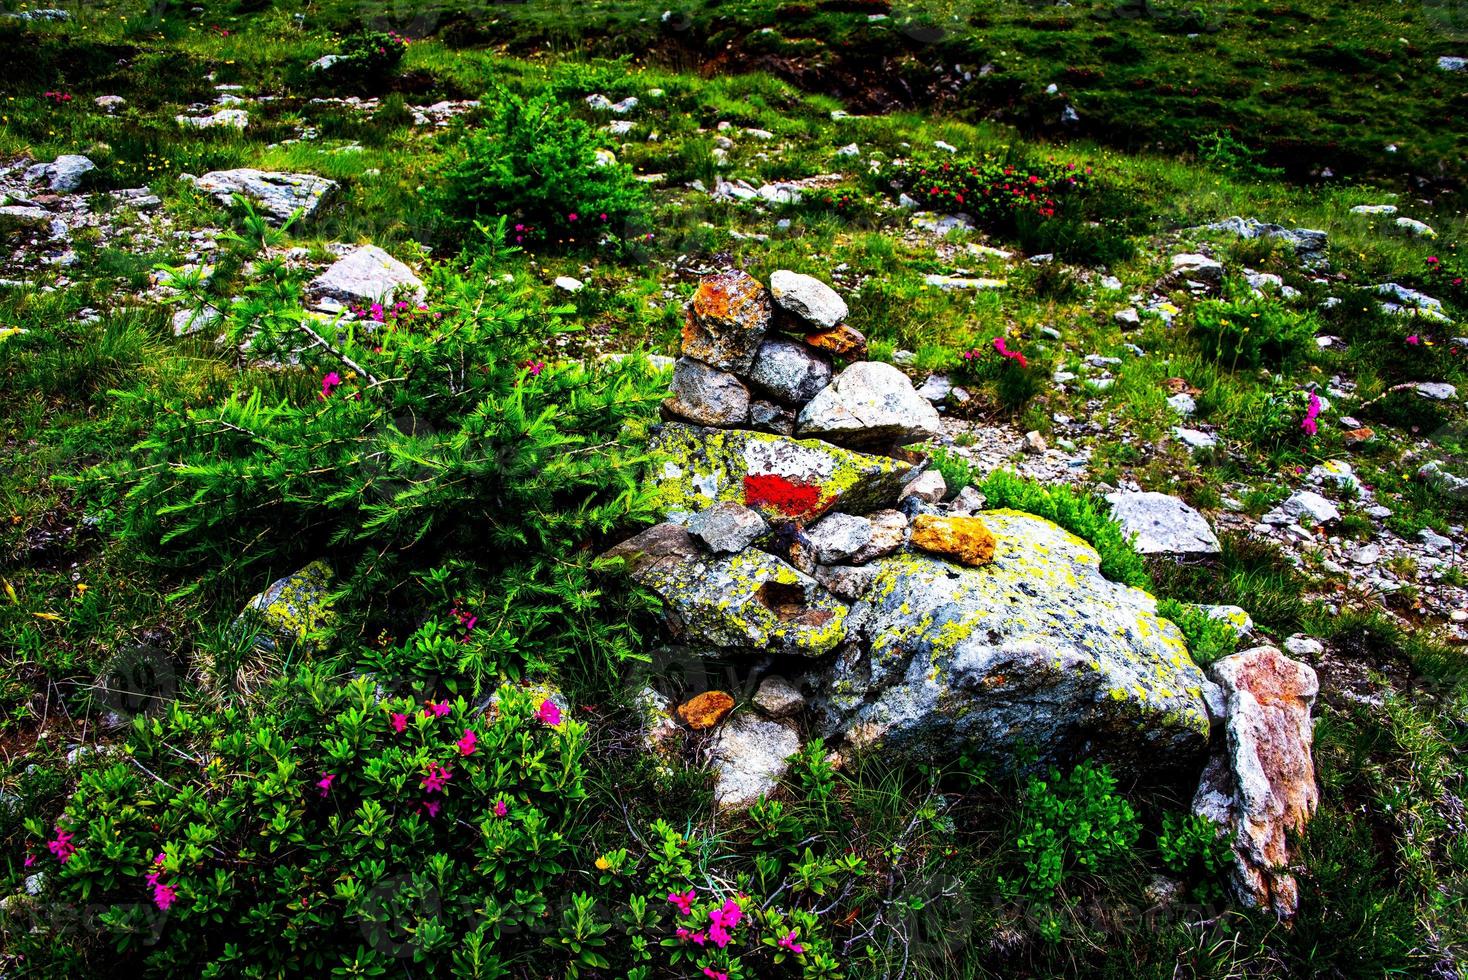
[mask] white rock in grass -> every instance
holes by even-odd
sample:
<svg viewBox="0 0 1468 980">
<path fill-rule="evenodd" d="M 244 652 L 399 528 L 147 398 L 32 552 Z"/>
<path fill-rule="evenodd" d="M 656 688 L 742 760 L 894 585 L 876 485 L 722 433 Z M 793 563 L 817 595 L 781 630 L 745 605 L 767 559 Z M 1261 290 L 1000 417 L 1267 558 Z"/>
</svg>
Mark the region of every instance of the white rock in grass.
<svg viewBox="0 0 1468 980">
<path fill-rule="evenodd" d="M 1177 497 L 1155 492 L 1114 492 L 1105 497 L 1112 507 L 1112 517 L 1119 522 L 1127 536 L 1136 535 L 1135 548 L 1142 554 L 1207 555 L 1220 553 L 1220 542 L 1204 517 Z"/>
<path fill-rule="evenodd" d="M 337 261 L 309 284 L 308 293 L 318 300 L 327 299 L 349 304 L 391 303 L 398 300 L 420 302 L 427 296 L 423 284 L 410 268 L 379 247 L 369 244 L 356 249 Z"/>
<path fill-rule="evenodd" d="M 787 270 L 778 270 L 772 274 L 769 287 L 775 303 L 783 309 L 822 329 L 830 329 L 845 319 L 849 311 L 846 303 L 831 287 L 813 277 Z"/>
</svg>

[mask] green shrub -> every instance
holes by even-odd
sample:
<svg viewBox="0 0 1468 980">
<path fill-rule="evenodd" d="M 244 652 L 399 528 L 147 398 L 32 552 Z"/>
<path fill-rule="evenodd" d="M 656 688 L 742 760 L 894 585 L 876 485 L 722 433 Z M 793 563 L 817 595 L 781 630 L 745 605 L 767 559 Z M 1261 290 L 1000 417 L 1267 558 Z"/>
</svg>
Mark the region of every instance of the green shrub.
<svg viewBox="0 0 1468 980">
<path fill-rule="evenodd" d="M 393 32 L 362 30 L 349 35 L 343 39 L 340 51 L 324 73 L 332 81 L 362 91 L 379 91 L 387 85 L 397 71 L 408 43 L 407 39 Z"/>
<path fill-rule="evenodd" d="M 1044 898 L 1054 895 L 1072 874 L 1096 874 L 1116 868 L 1130 858 L 1140 835 L 1140 825 L 1133 807 L 1117 793 L 1116 782 L 1109 769 L 1085 760 L 1065 775 L 1052 767 L 1047 777 L 1033 776 L 1027 782 L 1022 795 L 1018 834 L 1014 842 L 1023 868 L 1023 877 L 1001 881 L 1001 888 L 1006 892 Z"/>
<path fill-rule="evenodd" d="M 1163 829 L 1156 844 L 1166 867 L 1189 882 L 1191 894 L 1199 901 L 1219 901 L 1225 897 L 1224 877 L 1233 862 L 1232 834 L 1221 833 L 1218 825 L 1205 816 L 1167 812 L 1163 818 Z"/>
<path fill-rule="evenodd" d="M 1148 590 L 1152 584 L 1141 555 L 1130 545 L 1118 523 L 1111 519 L 1106 503 L 1066 485 L 1051 486 L 1023 478 L 1009 471 L 1000 470 L 992 473 L 976 486 L 986 499 L 988 508 L 1007 508 L 1027 512 L 1050 520 L 1091 544 L 1101 556 L 1101 572 L 1112 580 Z"/>
<path fill-rule="evenodd" d="M 503 90 L 485 97 L 490 113 L 480 126 L 462 133 L 456 158 L 447 167 L 436 200 L 450 225 L 465 231 L 474 222 L 508 217 L 507 241 L 514 244 L 594 245 L 603 240 L 631 243 L 650 229 L 648 190 L 624 164 L 598 160 L 599 139 L 589 125 L 571 115 L 565 105 L 547 93 L 527 99 Z"/>
<path fill-rule="evenodd" d="M 1297 313 L 1270 296 L 1255 296 L 1245 287 L 1229 287 L 1223 299 L 1203 301 L 1194 307 L 1194 331 L 1204 352 L 1220 364 L 1231 368 L 1279 367 L 1300 360 L 1312 343 L 1319 325 L 1313 313 Z"/>
<path fill-rule="evenodd" d="M 185 399 L 144 389 L 122 393 L 121 408 L 150 431 L 130 452 L 82 478 L 98 503 L 118 514 L 114 530 L 131 548 L 204 587 L 238 582 L 253 591 L 272 576 L 323 556 L 337 571 L 350 608 L 369 617 L 365 626 L 402 635 L 417 602 L 412 576 L 445 564 L 465 569 L 461 589 L 495 607 L 504 648 L 529 665 L 576 650 L 598 658 L 625 656 L 632 633 L 591 575 L 591 559 L 612 532 L 650 519 L 652 511 L 638 472 L 644 432 L 665 383 L 637 361 L 546 364 L 545 338 L 568 329 L 562 308 L 545 308 L 492 273 L 483 255 L 463 275 L 437 274 L 430 309 L 380 323 L 348 318 L 334 325 L 302 318 L 297 292 L 260 263 L 259 274 L 280 289 L 231 299 L 199 297 L 225 310 L 224 328 L 256 357 L 300 359 L 284 398 L 268 397 L 248 371 L 211 378 L 207 398 Z"/>
<path fill-rule="evenodd" d="M 946 499 L 950 499 L 966 487 L 973 485 L 976 481 L 976 475 L 969 461 L 963 457 L 945 448 L 939 447 L 931 452 L 929 458 L 931 466 L 943 476 L 946 488 Z"/>
<path fill-rule="evenodd" d="M 1212 617 L 1205 610 L 1169 598 L 1159 601 L 1158 611 L 1160 615 L 1176 624 L 1185 636 L 1192 659 L 1200 666 L 1206 667 L 1221 658 L 1236 652 L 1238 648 L 1238 634 L 1234 627 L 1226 621 Z"/>
<path fill-rule="evenodd" d="M 919 160 L 895 163 L 878 179 L 895 195 L 898 190 L 917 200 L 925 209 L 949 213 L 962 212 L 971 215 L 979 226 L 995 232 L 1011 232 L 1019 215 L 1053 218 L 1068 199 L 1083 193 L 1092 175 L 1090 169 L 1053 161 L 1037 164 L 988 157 L 981 159 Z"/>
</svg>

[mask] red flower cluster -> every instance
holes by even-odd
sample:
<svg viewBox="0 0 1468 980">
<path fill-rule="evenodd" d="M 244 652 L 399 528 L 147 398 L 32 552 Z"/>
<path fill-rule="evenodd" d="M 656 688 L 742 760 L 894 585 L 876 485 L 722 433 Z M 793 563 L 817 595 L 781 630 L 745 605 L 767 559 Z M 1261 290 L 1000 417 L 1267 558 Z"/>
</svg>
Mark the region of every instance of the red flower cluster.
<svg viewBox="0 0 1468 980">
<path fill-rule="evenodd" d="M 1092 169 L 1079 170 L 1074 163 L 1062 165 L 1051 161 L 1040 167 L 1021 168 L 991 160 L 975 163 L 907 164 L 898 168 L 897 182 L 925 206 L 940 211 L 965 211 L 984 223 L 992 224 L 1021 212 L 1031 213 L 1047 218 L 1055 215 L 1063 197 L 1083 190 Z"/>
</svg>

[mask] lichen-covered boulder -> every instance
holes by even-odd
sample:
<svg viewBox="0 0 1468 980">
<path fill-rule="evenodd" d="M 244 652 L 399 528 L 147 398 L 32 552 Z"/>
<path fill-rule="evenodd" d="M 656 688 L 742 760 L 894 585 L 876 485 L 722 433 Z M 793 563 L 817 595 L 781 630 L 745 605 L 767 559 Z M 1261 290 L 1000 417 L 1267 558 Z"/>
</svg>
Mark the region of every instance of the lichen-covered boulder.
<svg viewBox="0 0 1468 980">
<path fill-rule="evenodd" d="M 1319 686 L 1314 669 L 1287 657 L 1273 647 L 1261 646 L 1223 658 L 1210 667 L 1210 677 L 1223 688 L 1226 703 L 1225 738 L 1205 769 L 1193 805 L 1194 812 L 1207 817 L 1234 834 L 1235 862 L 1230 879 L 1236 893 L 1247 906 L 1267 908 L 1284 917 L 1294 915 L 1298 904 L 1298 886 L 1287 869 L 1290 863 L 1289 835 L 1303 831 L 1319 802 L 1313 763 L 1311 710 Z"/>
<path fill-rule="evenodd" d="M 771 307 L 769 292 L 756 279 L 742 271 L 732 270 L 702 279 L 689 306 L 682 337 L 681 354 L 721 369 L 741 373 L 749 369 L 770 325 Z"/>
<path fill-rule="evenodd" d="M 628 575 L 661 597 L 666 625 L 675 638 L 723 648 L 816 657 L 834 650 L 844 637 L 849 608 L 831 595 L 813 579 L 770 554 L 751 548 L 734 555 L 714 555 L 702 550 L 683 527 L 664 522 L 610 549 L 605 556 L 625 559 Z"/>
<path fill-rule="evenodd" d="M 859 745 L 879 741 L 885 748 L 917 757 L 951 756 L 957 746 L 1006 758 L 1020 745 L 1036 752 L 1041 761 L 1073 759 L 1092 754 L 1140 768 L 1195 765 L 1207 744 L 1209 723 L 1203 698 L 1204 675 L 1190 658 L 1181 630 L 1156 614 L 1156 602 L 1143 591 L 1109 581 L 1101 575 L 1099 555 L 1088 544 L 1045 519 L 1015 511 L 997 510 L 979 514 L 997 540 L 993 561 L 976 568 L 906 551 L 873 563 L 877 577 L 864 598 L 852 607 L 853 638 L 833 667 L 818 706 L 826 718 L 826 730 Z"/>
<path fill-rule="evenodd" d="M 797 433 L 804 437 L 815 436 L 845 445 L 874 446 L 908 443 L 942 436 L 941 420 L 933 406 L 914 389 L 909 378 L 890 364 L 863 361 L 850 365 L 839 374 L 803 408 L 798 418 Z"/>
<path fill-rule="evenodd" d="M 911 544 L 915 548 L 952 559 L 966 565 L 975 566 L 985 564 L 992 560 L 997 546 L 996 540 L 983 518 L 972 516 L 941 517 L 936 515 L 920 514 L 912 521 Z"/>
<path fill-rule="evenodd" d="M 661 516 L 681 523 L 718 501 L 730 501 L 755 509 L 770 525 L 808 524 L 835 507 L 849 513 L 860 513 L 891 506 L 911 469 L 910 464 L 886 457 L 872 456 L 833 446 L 818 440 L 802 440 L 751 431 L 711 429 L 671 422 L 658 427 L 650 441 L 651 477 L 656 486 Z"/>
<path fill-rule="evenodd" d="M 329 600 L 332 572 L 324 562 L 315 561 L 290 576 L 279 579 L 249 601 L 236 622 L 236 628 L 254 628 L 258 630 L 255 640 L 256 647 L 274 653 L 292 645 L 310 651 L 320 648 L 320 636 L 333 625 L 335 618 Z"/>
</svg>

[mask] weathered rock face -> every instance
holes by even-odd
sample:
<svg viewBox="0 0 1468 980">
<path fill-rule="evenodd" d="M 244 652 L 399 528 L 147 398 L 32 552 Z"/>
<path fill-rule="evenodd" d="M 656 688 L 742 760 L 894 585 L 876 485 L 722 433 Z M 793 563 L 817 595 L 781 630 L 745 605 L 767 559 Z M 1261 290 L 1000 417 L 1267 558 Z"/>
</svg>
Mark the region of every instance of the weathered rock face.
<svg viewBox="0 0 1468 980">
<path fill-rule="evenodd" d="M 277 223 L 287 221 L 297 209 L 303 210 L 306 217 L 312 216 L 335 192 L 338 186 L 335 181 L 313 175 L 266 172 L 243 168 L 234 170 L 210 172 L 195 178 L 193 182 L 200 189 L 210 193 L 222 204 L 229 205 L 234 194 L 242 194 L 253 202 L 267 218 Z"/>
<path fill-rule="evenodd" d="M 1181 631 L 1155 614 L 1155 601 L 1142 591 L 1108 581 L 1099 572 L 1099 556 L 1089 545 L 1041 517 L 998 509 L 981 515 L 997 541 L 993 562 L 974 569 L 907 552 L 874 562 L 877 578 L 864 599 L 851 608 L 853 642 L 841 652 L 818 702 L 829 732 L 922 758 L 963 745 L 979 752 L 1007 753 L 1023 743 L 1047 759 L 1073 759 L 1094 753 L 1142 768 L 1185 766 L 1201 757 L 1210 730 L 1202 695 L 1205 678 L 1189 656 Z"/>
<path fill-rule="evenodd" d="M 750 412 L 750 392 L 737 376 L 688 357 L 681 357 L 676 361 L 670 397 L 664 401 L 663 408 L 667 414 L 705 425 L 720 426 L 735 426 L 747 423 Z"/>
<path fill-rule="evenodd" d="M 677 714 L 690 728 L 696 731 L 712 728 L 727 717 L 734 707 L 734 699 L 726 692 L 715 690 L 699 694 L 678 706 Z"/>
<path fill-rule="evenodd" d="M 801 437 L 816 436 L 839 444 L 874 446 L 886 444 L 903 444 L 941 436 L 941 421 L 932 404 L 917 394 L 910 381 L 899 369 L 881 362 L 858 362 L 845 369 L 806 405 L 799 415 L 797 432 Z"/>
<path fill-rule="evenodd" d="M 308 293 L 316 300 L 333 300 L 343 304 L 391 303 L 395 300 L 421 302 L 426 295 L 423 284 L 410 268 L 382 249 L 370 245 L 357 248 L 336 262 L 310 283 Z"/>
<path fill-rule="evenodd" d="M 748 374 L 749 381 L 760 391 L 781 402 L 788 404 L 802 404 L 812 398 L 830 383 L 832 375 L 831 363 L 804 345 L 783 339 L 771 339 L 761 344 Z"/>
<path fill-rule="evenodd" d="M 741 505 L 726 501 L 722 501 L 694 515 L 689 521 L 687 526 L 691 533 L 703 541 L 706 546 L 716 552 L 736 553 L 748 547 L 769 530 L 766 522 L 754 511 Z"/>
<path fill-rule="evenodd" d="M 807 536 L 817 562 L 828 565 L 841 563 L 848 560 L 870 543 L 872 536 L 872 524 L 867 518 L 841 513 L 834 513 L 825 517 L 808 530 Z"/>
<path fill-rule="evenodd" d="M 911 465 L 890 458 L 867 455 L 821 443 L 747 431 L 729 431 L 670 423 L 660 426 L 649 445 L 653 455 L 651 475 L 658 488 L 661 514 L 679 522 L 719 501 L 732 501 L 753 509 L 774 526 L 811 522 L 836 506 L 849 513 L 861 513 L 889 505 L 904 481 Z"/>
<path fill-rule="evenodd" d="M 1310 715 L 1319 684 L 1311 667 L 1288 658 L 1272 647 L 1257 647 L 1222 659 L 1212 665 L 1208 674 L 1224 689 L 1226 705 L 1225 738 L 1206 767 L 1192 809 L 1236 834 L 1232 884 L 1241 901 L 1250 906 L 1268 908 L 1283 916 L 1292 916 L 1298 907 L 1297 885 L 1289 871 L 1288 833 L 1302 831 L 1319 803 L 1311 750 L 1313 733 Z"/>
<path fill-rule="evenodd" d="M 720 807 L 741 808 L 750 806 L 761 796 L 774 792 L 787 769 L 789 758 L 800 750 L 799 738 L 792 728 L 779 722 L 760 718 L 750 712 L 734 714 L 718 731 L 710 750 L 711 761 L 718 776 L 713 796 Z"/>
<path fill-rule="evenodd" d="M 868 343 L 866 338 L 861 332 L 846 324 L 841 324 L 833 328 L 807 333 L 803 341 L 812 348 L 840 357 L 850 359 L 858 359 L 866 357 L 868 350 Z"/>
<path fill-rule="evenodd" d="M 732 556 L 712 555 L 700 549 L 682 526 L 669 523 L 655 526 L 608 551 L 606 556 L 625 558 L 631 578 L 657 593 L 664 603 L 664 618 L 673 635 L 718 647 L 742 650 L 755 650 L 814 657 L 833 651 L 845 635 L 848 607 L 827 593 L 816 581 L 772 555 L 751 548 Z"/>
<path fill-rule="evenodd" d="M 820 330 L 829 330 L 845 319 L 848 313 L 848 306 L 831 287 L 812 277 L 786 270 L 778 270 L 771 275 L 770 290 L 777 304 L 783 309 Z"/>
<path fill-rule="evenodd" d="M 695 294 L 688 310 L 682 338 L 682 354 L 718 368 L 743 374 L 749 370 L 770 324 L 771 310 L 769 294 L 759 282 L 744 272 L 735 270 L 704 278 Z"/>
<path fill-rule="evenodd" d="M 52 192 L 72 192 L 80 187 L 85 174 L 96 169 L 95 165 L 87 156 L 72 154 L 57 156 L 52 163 L 37 164 L 28 168 L 25 175 L 26 179 L 33 182 L 45 181 Z"/>
<path fill-rule="evenodd" d="M 1106 500 L 1112 505 L 1112 517 L 1122 525 L 1123 530 L 1128 536 L 1136 535 L 1134 546 L 1142 554 L 1205 555 L 1220 553 L 1221 545 L 1206 519 L 1198 512 L 1176 497 L 1156 492 L 1115 492 L 1107 495 Z"/>
<path fill-rule="evenodd" d="M 254 625 L 259 631 L 255 640 L 256 647 L 272 652 L 298 644 L 309 650 L 316 648 L 316 636 L 332 625 L 335 618 L 328 600 L 333 572 L 324 562 L 316 561 L 291 575 L 278 580 L 248 602 L 236 623 L 236 628 Z"/>
</svg>

